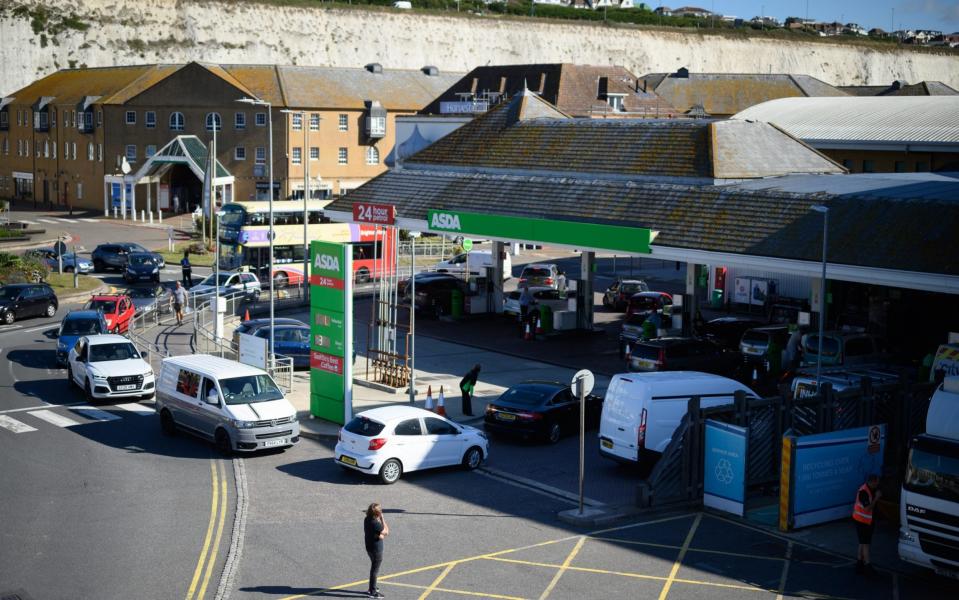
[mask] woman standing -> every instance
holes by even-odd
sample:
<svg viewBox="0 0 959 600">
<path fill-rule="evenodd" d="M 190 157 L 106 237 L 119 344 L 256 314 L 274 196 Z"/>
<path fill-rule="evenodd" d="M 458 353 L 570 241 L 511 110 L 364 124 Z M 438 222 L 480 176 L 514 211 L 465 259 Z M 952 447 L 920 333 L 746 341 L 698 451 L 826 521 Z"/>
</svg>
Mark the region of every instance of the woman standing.
<svg viewBox="0 0 959 600">
<path fill-rule="evenodd" d="M 384 540 L 389 534 L 389 527 L 385 522 L 382 510 L 379 503 L 371 503 L 366 511 L 366 516 L 364 522 L 364 534 L 366 551 L 371 561 L 369 580 L 368 597 L 373 598 L 385 598 L 377 588 L 377 578 L 380 566 L 383 558 Z"/>
</svg>

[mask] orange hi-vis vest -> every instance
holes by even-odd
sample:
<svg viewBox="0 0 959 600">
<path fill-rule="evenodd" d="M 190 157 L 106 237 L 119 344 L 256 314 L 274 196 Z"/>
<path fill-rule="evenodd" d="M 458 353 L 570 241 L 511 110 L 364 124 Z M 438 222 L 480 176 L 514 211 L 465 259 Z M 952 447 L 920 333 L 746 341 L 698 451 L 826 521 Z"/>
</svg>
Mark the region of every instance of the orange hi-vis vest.
<svg viewBox="0 0 959 600">
<path fill-rule="evenodd" d="M 852 516 L 854 520 L 868 525 L 872 523 L 873 518 L 871 504 L 872 504 L 873 494 L 867 484 L 863 484 L 857 492 Z M 860 501 L 860 492 L 866 491 L 869 501 L 869 506 L 863 505 Z"/>
</svg>

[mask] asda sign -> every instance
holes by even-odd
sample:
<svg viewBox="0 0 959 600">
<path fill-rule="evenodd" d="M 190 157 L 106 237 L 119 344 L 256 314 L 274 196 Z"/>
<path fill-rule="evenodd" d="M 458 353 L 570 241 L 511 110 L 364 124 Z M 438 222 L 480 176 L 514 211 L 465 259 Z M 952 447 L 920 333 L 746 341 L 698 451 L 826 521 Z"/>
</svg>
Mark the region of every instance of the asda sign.
<svg viewBox="0 0 959 600">
<path fill-rule="evenodd" d="M 310 378 L 311 382 L 310 409 L 313 416 L 342 424 L 352 417 L 352 361 L 347 359 L 352 357 L 352 248 L 349 244 L 313 240 L 311 244 L 310 307 L 311 340 L 310 365 Z"/>
<path fill-rule="evenodd" d="M 619 251 L 638 254 L 650 254 L 649 246 L 657 233 L 647 229 L 612 225 L 484 214 L 458 211 L 429 210 L 427 216 L 428 230 L 435 233 L 453 233 L 481 237 L 490 237 L 524 241 L 549 243 L 601 250 Z"/>
</svg>

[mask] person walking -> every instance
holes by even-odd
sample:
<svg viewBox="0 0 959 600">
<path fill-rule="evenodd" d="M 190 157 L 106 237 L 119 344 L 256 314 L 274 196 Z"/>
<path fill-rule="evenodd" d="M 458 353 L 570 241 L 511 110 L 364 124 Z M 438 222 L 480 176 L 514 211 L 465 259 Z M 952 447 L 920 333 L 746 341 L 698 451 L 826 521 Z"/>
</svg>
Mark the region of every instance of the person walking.
<svg viewBox="0 0 959 600">
<path fill-rule="evenodd" d="M 560 270 L 557 275 L 556 282 L 557 286 L 557 290 L 562 293 L 565 293 L 567 289 L 567 279 L 566 275 L 564 271 Z"/>
<path fill-rule="evenodd" d="M 174 288 L 171 292 L 173 301 L 173 306 L 178 325 L 182 325 L 183 317 L 183 307 L 186 303 L 187 299 L 187 294 L 186 289 L 182 287 L 181 282 L 177 281 Z"/>
<path fill-rule="evenodd" d="M 189 250 L 184 250 L 183 257 L 180 262 L 182 273 L 182 279 L 187 288 L 192 288 L 192 267 L 189 258 Z"/>
<path fill-rule="evenodd" d="M 464 416 L 473 416 L 471 401 L 473 392 L 474 392 L 481 366 L 480 364 L 475 364 L 471 370 L 464 376 L 459 385 L 462 393 L 462 411 Z"/>
<path fill-rule="evenodd" d="M 875 524 L 873 513 L 876 504 L 882 496 L 881 491 L 878 490 L 879 478 L 878 474 L 870 474 L 865 482 L 857 492 L 852 515 L 855 522 L 859 545 L 858 546 L 856 570 L 857 574 L 874 573 L 870 560 L 870 547 Z"/>
<path fill-rule="evenodd" d="M 534 300 L 531 292 L 530 292 L 528 284 L 524 283 L 522 287 L 521 293 L 519 301 L 521 314 L 521 328 L 528 322 L 529 314 L 529 309 Z M 522 330 L 520 335 L 523 335 Z"/>
<path fill-rule="evenodd" d="M 367 509 L 364 521 L 364 532 L 365 548 L 371 562 L 367 595 L 371 598 L 385 598 L 377 587 L 377 578 L 383 558 L 384 546 L 384 541 L 390 532 L 389 527 L 386 523 L 379 503 L 371 503 Z"/>
</svg>

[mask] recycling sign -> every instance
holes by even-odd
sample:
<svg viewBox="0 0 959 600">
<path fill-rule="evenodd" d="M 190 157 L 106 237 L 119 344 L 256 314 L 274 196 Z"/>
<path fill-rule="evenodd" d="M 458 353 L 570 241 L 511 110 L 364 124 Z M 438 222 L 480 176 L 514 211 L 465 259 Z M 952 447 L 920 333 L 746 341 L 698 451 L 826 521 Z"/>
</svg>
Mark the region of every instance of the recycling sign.
<svg viewBox="0 0 959 600">
<path fill-rule="evenodd" d="M 742 516 L 744 513 L 746 464 L 747 456 L 748 428 L 740 427 L 717 421 L 707 420 L 705 424 L 704 469 L 704 505 Z"/>
</svg>

